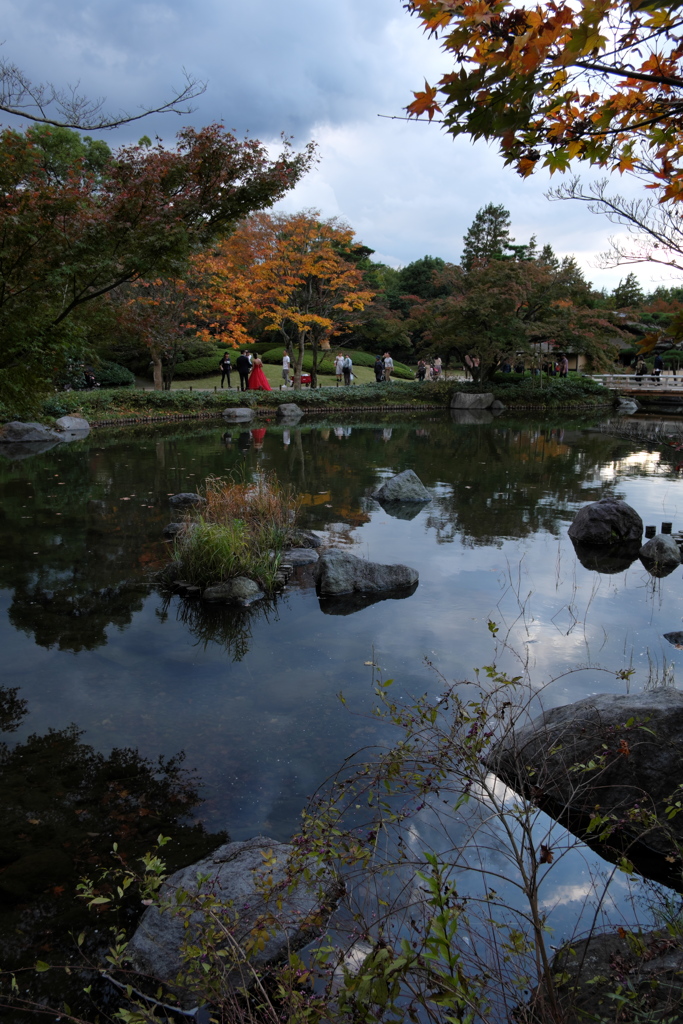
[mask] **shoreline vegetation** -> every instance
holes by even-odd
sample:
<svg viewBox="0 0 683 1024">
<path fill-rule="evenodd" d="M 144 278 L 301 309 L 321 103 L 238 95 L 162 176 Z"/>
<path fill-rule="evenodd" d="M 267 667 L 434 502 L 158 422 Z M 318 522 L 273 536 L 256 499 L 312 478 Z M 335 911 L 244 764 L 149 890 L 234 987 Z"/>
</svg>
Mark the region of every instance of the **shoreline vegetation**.
<svg viewBox="0 0 683 1024">
<path fill-rule="evenodd" d="M 43 402 L 39 418 L 47 422 L 63 415 L 82 415 L 95 427 L 123 421 L 132 422 L 180 418 L 206 418 L 220 415 L 223 409 L 247 406 L 263 416 L 274 415 L 279 405 L 294 401 L 306 412 L 354 410 L 429 409 L 449 407 L 453 395 L 458 392 L 469 394 L 491 393 L 509 409 L 549 410 L 611 406 L 614 402 L 613 394 L 607 388 L 588 377 L 542 380 L 538 378 L 515 380 L 501 374 L 483 385 L 461 380 L 447 380 L 436 382 L 403 382 L 363 384 L 344 387 L 257 392 L 186 390 L 156 391 L 126 388 L 89 392 L 62 392 L 53 394 Z M 7 413 L 0 420 L 6 422 L 14 417 Z"/>
</svg>

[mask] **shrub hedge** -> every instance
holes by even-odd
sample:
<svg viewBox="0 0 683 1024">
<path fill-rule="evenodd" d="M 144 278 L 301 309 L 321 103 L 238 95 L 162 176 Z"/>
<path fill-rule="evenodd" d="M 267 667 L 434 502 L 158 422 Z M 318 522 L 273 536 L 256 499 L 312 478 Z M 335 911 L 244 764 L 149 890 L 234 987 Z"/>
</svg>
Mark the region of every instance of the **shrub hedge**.
<svg viewBox="0 0 683 1024">
<path fill-rule="evenodd" d="M 612 403 L 610 391 L 588 377 L 553 378 L 549 379 L 530 378 L 510 381 L 507 374 L 499 378 L 482 386 L 460 381 L 416 382 L 401 384 L 368 384 L 345 387 L 304 388 L 297 392 L 276 390 L 270 392 L 161 391 L 133 389 L 101 390 L 90 392 L 57 393 L 43 404 L 43 413 L 48 418 L 77 412 L 92 420 L 181 412 L 219 411 L 227 406 L 250 405 L 273 408 L 282 403 L 294 401 L 303 408 L 404 406 L 439 405 L 447 406 L 453 393 L 459 391 L 470 393 L 491 392 L 509 407 L 558 408 Z"/>
<path fill-rule="evenodd" d="M 135 387 L 136 380 L 134 374 L 125 367 L 115 362 L 102 360 L 95 369 L 95 376 L 101 388 L 130 388 Z"/>
</svg>

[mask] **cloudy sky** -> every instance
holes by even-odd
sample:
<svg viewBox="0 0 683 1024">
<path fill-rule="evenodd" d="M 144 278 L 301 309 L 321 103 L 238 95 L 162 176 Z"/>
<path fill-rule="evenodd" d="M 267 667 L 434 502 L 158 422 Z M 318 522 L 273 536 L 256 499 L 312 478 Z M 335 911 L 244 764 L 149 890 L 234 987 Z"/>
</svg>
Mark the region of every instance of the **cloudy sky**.
<svg viewBox="0 0 683 1024">
<path fill-rule="evenodd" d="M 312 207 L 349 221 L 362 241 L 376 250 L 376 257 L 398 267 L 429 253 L 456 262 L 461 252 L 462 237 L 477 210 L 488 202 L 503 203 L 511 212 L 514 237 L 524 242 L 535 232 L 540 243 L 550 242 L 559 254 L 574 254 L 596 287 L 613 288 L 627 270 L 599 270 L 594 262 L 616 229 L 575 202 L 550 202 L 543 196 L 551 181 L 543 173 L 523 182 L 503 162 L 494 148 L 449 138 L 435 125 L 387 119 L 381 115 L 399 115 L 426 78 L 434 82 L 446 67 L 443 55 L 404 11 L 401 0 L 250 0 L 249 4 L 230 0 L 136 0 L 1 0 L 3 57 L 18 64 L 33 80 L 79 85 L 88 95 L 108 97 L 108 108 L 136 111 L 139 106 L 161 103 L 182 80 L 182 68 L 208 84 L 190 117 L 164 116 L 138 123 L 133 130 L 133 141 L 144 133 L 170 139 L 183 122 L 199 126 L 216 121 L 269 142 L 285 131 L 300 145 L 312 138 L 318 142 L 321 162 L 280 206 L 289 211 Z M 645 288 L 672 281 L 663 269 L 635 268 Z M 639 185 L 621 178 L 618 190 L 638 195 Z M 107 141 L 131 141 L 130 129 Z"/>
</svg>

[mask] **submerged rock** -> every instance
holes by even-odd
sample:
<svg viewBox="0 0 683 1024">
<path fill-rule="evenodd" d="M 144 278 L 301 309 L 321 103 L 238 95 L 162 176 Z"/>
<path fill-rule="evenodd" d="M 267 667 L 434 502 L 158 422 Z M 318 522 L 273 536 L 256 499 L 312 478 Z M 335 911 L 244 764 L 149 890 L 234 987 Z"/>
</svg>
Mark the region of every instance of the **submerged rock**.
<svg viewBox="0 0 683 1024">
<path fill-rule="evenodd" d="M 194 506 L 198 506 L 206 504 L 206 499 L 195 492 L 181 492 L 169 497 L 169 504 L 175 508 L 185 508 Z"/>
<path fill-rule="evenodd" d="M 236 578 L 220 583 L 205 588 L 201 596 L 204 601 L 211 603 L 234 603 L 246 606 L 265 597 L 264 593 L 257 583 L 246 577 L 236 577 Z"/>
<path fill-rule="evenodd" d="M 317 586 L 319 595 L 323 596 L 355 593 L 374 593 L 385 591 L 398 590 L 416 585 L 419 579 L 418 571 L 405 565 L 385 565 L 364 560 L 339 549 L 324 551 L 320 559 L 320 568 Z"/>
<path fill-rule="evenodd" d="M 285 959 L 289 952 L 298 950 L 318 934 L 343 890 L 338 878 L 329 870 L 311 862 L 309 879 L 291 880 L 289 859 L 294 847 L 261 835 L 245 842 L 228 843 L 209 856 L 174 873 L 164 883 L 161 895 L 172 900 L 178 890 L 191 894 L 211 894 L 238 950 L 237 956 L 227 936 L 224 947 L 228 951 L 223 979 L 225 995 L 253 982 L 249 964 L 260 969 Z M 199 905 L 189 916 L 189 926 L 185 929 L 185 915 L 172 907 L 162 913 L 153 905 L 145 911 L 126 951 L 131 957 L 134 970 L 170 986 L 184 1010 L 196 1004 L 203 976 L 201 964 L 191 959 L 189 973 L 196 962 L 196 984 L 174 991 L 173 982 L 178 974 L 189 972 L 182 955 L 182 945 L 197 941 L 208 920 Z M 247 961 L 240 948 L 256 928 L 263 929 L 265 941 L 262 948 L 257 947 Z M 202 876 L 202 885 L 198 886 L 198 875 Z"/>
<path fill-rule="evenodd" d="M 601 854 L 613 858 L 625 852 L 641 873 L 682 890 L 680 849 L 683 839 L 683 814 L 669 820 L 665 812 L 683 781 L 683 692 L 668 687 L 631 695 L 598 694 L 568 705 L 550 709 L 527 724 L 513 729 L 490 751 L 486 764 L 515 790 L 532 794 L 541 807 L 598 849 Z M 585 831 L 597 807 L 614 828 L 603 842 Z M 591 766 L 573 771 L 574 765 Z M 634 816 L 630 812 L 636 806 L 639 812 Z"/>
<path fill-rule="evenodd" d="M 624 501 L 611 497 L 606 497 L 579 509 L 569 529 L 569 536 L 572 540 L 590 545 L 611 545 L 633 541 L 641 541 L 643 530 L 642 519 L 634 509 Z"/>
<path fill-rule="evenodd" d="M 425 503 L 431 500 L 430 492 L 424 486 L 417 475 L 411 468 L 398 474 L 386 481 L 373 492 L 372 496 L 381 503 L 400 502 L 412 502 Z"/>
</svg>

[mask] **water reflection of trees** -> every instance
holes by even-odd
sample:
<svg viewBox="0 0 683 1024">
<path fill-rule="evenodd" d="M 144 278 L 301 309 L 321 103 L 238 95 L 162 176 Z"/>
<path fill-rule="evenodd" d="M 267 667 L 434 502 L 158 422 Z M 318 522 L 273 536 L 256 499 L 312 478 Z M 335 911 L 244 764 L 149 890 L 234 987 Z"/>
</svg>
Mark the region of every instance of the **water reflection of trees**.
<svg viewBox="0 0 683 1024">
<path fill-rule="evenodd" d="M 75 895 L 75 885 L 82 875 L 98 876 L 100 868 L 120 862 L 131 865 L 153 846 L 160 833 L 172 839 L 164 850 L 172 870 L 200 858 L 226 840 L 225 833 L 208 833 L 201 824 L 189 822 L 190 815 L 200 803 L 195 776 L 183 766 L 183 754 L 169 758 L 147 759 L 132 749 L 115 749 L 107 756 L 82 741 L 82 732 L 75 726 L 32 735 L 18 744 L 0 743 L 0 802 L 3 826 L 0 836 L 0 961 L 5 972 L 34 964 L 37 957 L 48 962 L 67 962 L 76 950 L 72 933 L 87 929 L 86 950 L 94 951 L 109 940 L 104 922 L 92 914 Z M 45 995 L 53 1006 L 60 997 L 77 1007 L 84 981 L 76 975 L 73 981 L 52 974 L 31 979 L 35 998 Z M 15 688 L 0 687 L 0 723 L 5 731 L 16 728 L 28 709 Z M 117 922 L 133 924 L 140 910 L 133 899 Z M 113 843 L 119 844 L 116 856 L 111 852 Z"/>
<path fill-rule="evenodd" d="M 428 515 L 428 527 L 436 532 L 437 543 L 450 543 L 459 535 L 467 545 L 500 545 L 505 538 L 522 538 L 544 531 L 557 535 L 577 502 L 593 501 L 614 492 L 614 482 L 601 479 L 598 472 L 600 467 L 614 458 L 619 445 L 614 439 L 551 428 L 520 430 L 498 426 L 494 428 L 463 428 L 454 435 L 444 458 L 440 478 L 441 484 Z"/>
<path fill-rule="evenodd" d="M 371 422 L 349 418 L 344 430 L 335 432 L 332 420 L 288 429 L 287 445 L 283 428 L 269 427 L 263 449 L 244 451 L 222 443 L 223 423 L 180 426 L 169 435 L 168 425 L 91 438 L 17 463 L 0 462 L 3 502 L 0 514 L 0 538 L 5 556 L 0 567 L 0 586 L 14 591 L 9 615 L 15 627 L 34 637 L 39 645 L 77 651 L 104 645 L 109 626 L 125 627 L 144 604 L 150 572 L 168 557 L 168 546 L 161 541 L 161 529 L 170 520 L 167 493 L 193 489 L 209 474 L 225 475 L 239 465 L 272 469 L 310 499 L 302 511 L 303 525 L 320 529 L 339 519 L 356 527 L 369 519 L 367 498 L 383 475 L 412 467 L 436 496 L 427 521 L 440 543 L 451 543 L 457 535 L 470 544 L 495 544 L 503 537 L 524 537 L 542 529 L 557 534 L 576 502 L 594 500 L 613 490 L 613 484 L 600 479 L 598 471 L 603 464 L 618 463 L 634 451 L 630 441 L 555 425 L 505 419 L 487 426 L 453 424 L 445 413 L 398 418 L 390 413 Z M 241 658 L 247 650 L 251 620 L 187 613 L 200 639 L 221 643 Z"/>
</svg>

